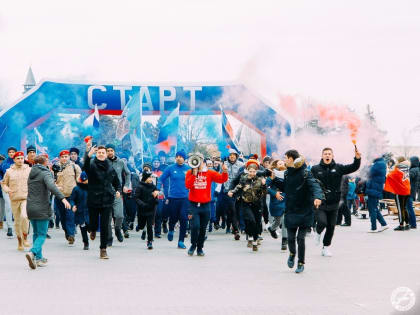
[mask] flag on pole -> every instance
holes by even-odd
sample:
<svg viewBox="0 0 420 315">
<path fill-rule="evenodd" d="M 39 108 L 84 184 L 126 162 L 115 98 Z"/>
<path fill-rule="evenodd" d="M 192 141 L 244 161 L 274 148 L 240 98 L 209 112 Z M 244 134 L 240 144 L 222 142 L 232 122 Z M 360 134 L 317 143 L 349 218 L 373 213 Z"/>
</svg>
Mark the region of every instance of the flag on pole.
<svg viewBox="0 0 420 315">
<path fill-rule="evenodd" d="M 82 124 L 86 127 L 94 127 L 92 128 L 98 129 L 99 127 L 99 112 L 96 104 L 95 103 L 95 108 L 93 113 L 87 118 L 85 120 Z"/>
<path fill-rule="evenodd" d="M 236 140 L 233 129 L 227 117 L 222 108 L 222 106 L 220 106 L 222 118 L 222 131 L 223 137 L 227 143 L 227 147 L 230 148 L 234 149 L 238 152 L 240 152 L 239 150 L 239 146 Z"/>
<path fill-rule="evenodd" d="M 116 131 L 116 135 L 117 139 L 122 140 L 129 132 L 134 130 L 140 125 L 141 119 L 141 112 L 139 99 L 139 95 L 137 92 L 135 95 L 131 96 L 124 109 L 118 121 Z"/>
<path fill-rule="evenodd" d="M 168 154 L 173 146 L 174 148 L 177 144 L 177 138 L 179 123 L 179 114 L 180 104 L 178 103 L 177 107 L 169 114 L 165 121 L 160 130 L 156 147 L 156 152 L 163 151 Z"/>
</svg>

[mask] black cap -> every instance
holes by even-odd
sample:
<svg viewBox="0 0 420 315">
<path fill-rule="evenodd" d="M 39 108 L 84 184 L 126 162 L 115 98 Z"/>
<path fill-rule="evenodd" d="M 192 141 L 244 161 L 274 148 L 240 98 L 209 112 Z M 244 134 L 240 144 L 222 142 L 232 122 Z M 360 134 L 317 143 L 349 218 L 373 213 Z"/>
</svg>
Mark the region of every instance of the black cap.
<svg viewBox="0 0 420 315">
<path fill-rule="evenodd" d="M 16 151 L 15 152 L 19 151 L 14 147 L 10 147 L 7 149 L 7 153 L 8 152 L 12 150 Z"/>
<path fill-rule="evenodd" d="M 27 147 L 27 153 L 31 152 L 35 152 L 36 154 L 36 147 L 32 145 L 31 145 Z"/>
<path fill-rule="evenodd" d="M 74 147 L 70 148 L 70 153 L 74 152 L 78 154 L 79 156 L 80 152 L 79 149 L 78 149 Z"/>
</svg>

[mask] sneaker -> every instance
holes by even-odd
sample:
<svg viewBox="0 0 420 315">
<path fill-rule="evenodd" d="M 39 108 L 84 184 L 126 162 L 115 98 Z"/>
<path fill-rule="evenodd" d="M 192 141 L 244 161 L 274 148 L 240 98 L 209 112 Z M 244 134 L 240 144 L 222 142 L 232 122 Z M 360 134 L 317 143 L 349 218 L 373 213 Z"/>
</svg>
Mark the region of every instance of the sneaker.
<svg viewBox="0 0 420 315">
<path fill-rule="evenodd" d="M 321 234 L 315 233 L 315 242 L 316 246 L 319 246 L 321 241 Z"/>
<path fill-rule="evenodd" d="M 96 236 L 96 231 L 92 231 L 90 234 L 90 238 L 92 241 L 95 240 Z"/>
<path fill-rule="evenodd" d="M 8 238 L 12 238 L 13 236 L 12 228 L 8 228 L 7 235 Z"/>
<path fill-rule="evenodd" d="M 36 269 L 37 266 L 34 254 L 31 252 L 32 253 L 27 253 L 25 256 L 28 262 L 31 269 Z"/>
<path fill-rule="evenodd" d="M 375 229 L 376 230 L 372 230 L 372 229 L 367 232 L 369 233 L 378 233 L 379 231 Z"/>
<path fill-rule="evenodd" d="M 287 250 L 287 239 L 286 238 L 282 238 L 282 243 L 281 250 Z"/>
<path fill-rule="evenodd" d="M 214 226 L 215 230 L 217 230 L 221 228 L 219 224 L 217 223 L 215 223 Z"/>
<path fill-rule="evenodd" d="M 161 239 L 159 238 L 161 238 L 161 234 L 155 234 L 155 238 Z"/>
<path fill-rule="evenodd" d="M 121 229 L 117 228 L 115 230 L 115 234 L 117 239 L 119 242 L 123 242 L 124 239 L 122 233 L 121 234 Z"/>
<path fill-rule="evenodd" d="M 84 243 L 83 251 L 84 250 L 89 250 L 89 243 Z"/>
<path fill-rule="evenodd" d="M 400 225 L 398 226 L 393 230 L 396 231 L 404 231 L 405 230 L 404 226 Z"/>
<path fill-rule="evenodd" d="M 193 256 L 194 253 L 196 249 L 197 248 L 193 245 L 191 245 L 188 251 L 188 255 L 191 256 Z"/>
<path fill-rule="evenodd" d="M 327 257 L 332 257 L 332 254 L 329 250 L 328 246 L 324 246 L 322 250 L 322 256 Z"/>
<path fill-rule="evenodd" d="M 410 226 L 409 225 L 405 225 L 404 230 L 410 230 Z"/>
<path fill-rule="evenodd" d="M 185 242 L 179 241 L 178 244 L 178 248 L 182 249 L 186 249 L 186 247 L 184 243 Z"/>
<path fill-rule="evenodd" d="M 139 225 L 137 225 L 135 230 L 136 230 L 137 233 L 138 231 L 139 233 L 140 229 Z"/>
<path fill-rule="evenodd" d="M 153 248 L 152 242 L 150 240 L 149 242 L 148 240 L 147 245 L 148 250 L 152 250 Z"/>
<path fill-rule="evenodd" d="M 287 264 L 289 268 L 293 268 L 295 263 L 295 255 L 290 254 L 287 261 Z"/>
<path fill-rule="evenodd" d="M 222 220 L 221 229 L 225 229 L 226 227 L 226 223 L 227 222 L 223 221 Z"/>
<path fill-rule="evenodd" d="M 302 263 L 298 263 L 298 265 L 295 271 L 295 273 L 302 273 L 304 270 L 304 264 Z"/>
<path fill-rule="evenodd" d="M 124 232 L 124 238 L 129 238 L 130 236 L 128 230 Z"/>
<path fill-rule="evenodd" d="M 143 231 L 141 235 L 141 239 L 144 240 L 146 239 L 146 231 Z"/>
<path fill-rule="evenodd" d="M 386 226 L 381 226 L 380 230 L 379 231 L 381 232 L 387 230 L 389 228 L 386 224 Z"/>
<path fill-rule="evenodd" d="M 410 225 L 410 229 L 417 229 L 417 226 L 414 226 Z"/>
<path fill-rule="evenodd" d="M 50 220 L 49 223 L 48 227 L 50 228 L 48 229 L 52 229 L 54 226 L 54 222 Z"/>
<path fill-rule="evenodd" d="M 230 234 L 231 232 L 230 228 L 227 228 L 226 230 L 226 234 Z"/>
<path fill-rule="evenodd" d="M 107 243 L 107 247 L 112 247 L 113 243 L 113 238 L 112 238 L 110 239 L 109 239 Z"/>
<path fill-rule="evenodd" d="M 108 257 L 106 249 L 100 249 L 100 259 L 109 259 L 109 257 Z"/>
<path fill-rule="evenodd" d="M 258 251 L 258 243 L 254 241 L 252 244 L 252 250 L 254 251 Z"/>
<path fill-rule="evenodd" d="M 38 260 L 36 260 L 36 266 L 39 267 L 45 267 L 47 265 L 47 261 L 46 261 L 42 259 Z"/>
<path fill-rule="evenodd" d="M 277 240 L 278 236 L 276 231 L 271 229 L 271 227 L 268 227 L 268 230 L 271 235 L 275 240 L 276 238 Z"/>
<path fill-rule="evenodd" d="M 74 242 L 75 240 L 73 236 L 69 236 L 68 239 L 68 245 L 70 246 L 74 246 Z"/>
<path fill-rule="evenodd" d="M 352 224 L 344 223 L 339 226 L 346 227 L 350 227 L 351 225 Z"/>
<path fill-rule="evenodd" d="M 167 224 L 165 223 L 162 224 L 162 229 L 164 234 L 167 234 L 168 232 Z"/>
<path fill-rule="evenodd" d="M 238 233 L 236 233 L 234 237 L 235 240 L 240 240 L 240 234 Z"/>
<path fill-rule="evenodd" d="M 197 249 L 197 256 L 202 256 L 200 257 L 205 256 L 205 254 L 203 250 L 204 249 Z"/>
<path fill-rule="evenodd" d="M 3 221 L 0 221 L 0 229 L 3 229 Z M 2 217 L 2 219 L 3 219 L 3 218 Z"/>
<path fill-rule="evenodd" d="M 248 240 L 247 245 L 248 248 L 251 248 L 252 246 L 253 241 L 252 240 Z"/>
<path fill-rule="evenodd" d="M 169 231 L 167 235 L 168 241 L 173 241 L 174 231 Z"/>
<path fill-rule="evenodd" d="M 47 239 L 51 239 L 51 236 L 47 233 L 46 237 Z"/>
<path fill-rule="evenodd" d="M 208 232 L 210 232 L 210 234 L 213 230 L 213 225 L 211 222 L 209 225 Z"/>
<path fill-rule="evenodd" d="M 132 221 L 129 225 L 129 230 L 133 231 L 134 229 L 134 224 Z"/>
</svg>

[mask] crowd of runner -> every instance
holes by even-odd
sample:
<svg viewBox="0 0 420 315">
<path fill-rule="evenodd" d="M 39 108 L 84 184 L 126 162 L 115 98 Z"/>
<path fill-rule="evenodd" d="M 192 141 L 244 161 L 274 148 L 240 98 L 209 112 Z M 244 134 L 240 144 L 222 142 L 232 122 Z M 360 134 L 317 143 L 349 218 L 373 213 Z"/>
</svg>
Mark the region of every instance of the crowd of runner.
<svg viewBox="0 0 420 315">
<path fill-rule="evenodd" d="M 37 154 L 35 146 L 29 146 L 25 153 L 13 147 L 8 148 L 7 157 L 0 156 L 1 197 L 0 202 L 0 228 L 5 230 L 9 238 L 16 236 L 18 251 L 26 251 L 25 255 L 31 269 L 46 266 L 48 261 L 41 252 L 50 228 L 63 229 L 68 246 L 74 246 L 77 225 L 80 230 L 84 250 L 89 250 L 89 244 L 100 233 L 100 259 L 109 259 L 107 249 L 113 245 L 114 237 L 121 243 L 134 231 L 139 232 L 148 249 L 153 250 L 153 239 L 165 237 L 172 242 L 178 229 L 177 247 L 187 250 L 188 255 L 204 256 L 204 246 L 208 233 L 222 229 L 236 241 L 244 239 L 248 249 L 257 253 L 262 243 L 262 234 L 265 229 L 275 239 L 281 239 L 281 251 L 290 250 L 287 265 L 300 274 L 305 268 L 305 237 L 313 232 L 317 246 L 322 245 L 321 254 L 326 257 L 333 256 L 330 249 L 336 225 L 351 226 L 351 216 L 359 216 L 359 209 L 368 208 L 372 233 L 385 231 L 388 226 L 382 215 L 380 202 L 384 193 L 395 199 L 398 210 L 399 224 L 395 231 L 406 231 L 417 227 L 413 204 L 417 197 L 420 178 L 419 159 L 398 157 L 392 166 L 384 155 L 374 160 L 364 176 L 360 176 L 361 154 L 356 148 L 353 162 L 348 165 L 335 163 L 333 148 L 324 148 L 321 152 L 321 159 L 318 165 L 309 165 L 297 150 L 288 150 L 282 159 L 274 159 L 268 156 L 261 159 L 255 154 L 246 158 L 231 148 L 227 157 L 206 157 L 196 151 L 188 155 L 182 150 L 176 152 L 174 164 L 168 165 L 167 156 L 162 152 L 150 162 L 134 163 L 133 159 L 117 157 L 115 145 L 95 146 L 89 139 L 82 159 L 78 148 L 64 149 L 51 162 L 47 154 Z M 188 249 L 185 240 L 188 236 L 191 240 Z M 196 160 L 188 164 L 188 158 Z"/>
</svg>

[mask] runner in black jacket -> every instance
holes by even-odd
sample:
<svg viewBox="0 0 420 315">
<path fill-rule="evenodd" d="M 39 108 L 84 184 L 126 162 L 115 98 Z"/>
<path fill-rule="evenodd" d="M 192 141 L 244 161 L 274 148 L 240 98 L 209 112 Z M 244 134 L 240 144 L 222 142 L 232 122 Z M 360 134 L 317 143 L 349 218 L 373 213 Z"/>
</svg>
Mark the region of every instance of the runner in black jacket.
<svg viewBox="0 0 420 315">
<path fill-rule="evenodd" d="M 326 231 L 323 240 L 322 256 L 331 256 L 332 255 L 328 248 L 331 244 L 337 219 L 337 216 L 341 193 L 340 189 L 341 181 L 343 176 L 354 172 L 359 169 L 361 161 L 361 154 L 356 148 L 354 162 L 348 165 L 335 164 L 333 152 L 331 148 L 324 148 L 322 152 L 322 159 L 318 165 L 313 166 L 311 170 L 314 177 L 322 183 L 326 199 L 321 206 L 316 212 L 316 218 L 317 222 L 316 231 L 316 242 L 319 246 L 322 231 L 326 228 Z"/>
</svg>

